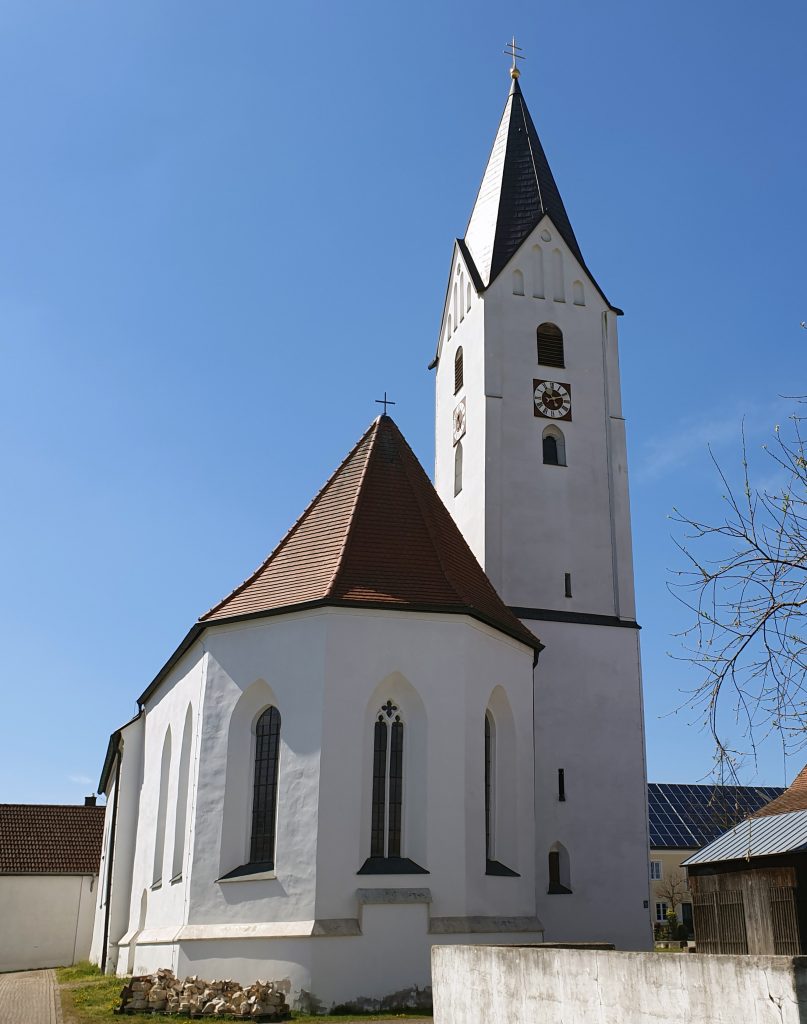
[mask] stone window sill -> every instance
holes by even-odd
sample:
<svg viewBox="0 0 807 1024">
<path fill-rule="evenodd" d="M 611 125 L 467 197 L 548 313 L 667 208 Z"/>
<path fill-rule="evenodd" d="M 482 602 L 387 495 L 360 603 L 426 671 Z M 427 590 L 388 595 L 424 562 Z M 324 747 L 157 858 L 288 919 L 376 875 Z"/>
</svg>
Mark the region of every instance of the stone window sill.
<svg viewBox="0 0 807 1024">
<path fill-rule="evenodd" d="M 240 866 L 220 877 L 216 882 L 239 882 L 276 879 L 276 875 L 273 863 L 269 862 L 259 863 L 255 862 L 245 864 Z"/>
<path fill-rule="evenodd" d="M 488 859 L 486 862 L 486 869 L 485 874 L 489 876 L 512 877 L 521 877 L 519 873 L 495 860 Z"/>
<path fill-rule="evenodd" d="M 393 857 L 369 857 L 356 873 L 360 875 L 375 874 L 429 874 L 428 870 L 418 865 L 409 858 Z"/>
</svg>

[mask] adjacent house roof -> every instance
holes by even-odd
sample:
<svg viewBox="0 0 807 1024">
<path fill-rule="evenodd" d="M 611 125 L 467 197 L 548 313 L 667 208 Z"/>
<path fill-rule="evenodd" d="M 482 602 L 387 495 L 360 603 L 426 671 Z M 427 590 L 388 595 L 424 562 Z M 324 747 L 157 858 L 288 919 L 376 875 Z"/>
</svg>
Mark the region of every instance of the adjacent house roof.
<svg viewBox="0 0 807 1024">
<path fill-rule="evenodd" d="M 40 805 L 0 804 L 0 874 L 97 874 L 99 870 L 105 810 L 104 806 Z"/>
<path fill-rule="evenodd" d="M 807 810 L 798 810 L 794 812 L 747 818 L 682 863 L 688 866 L 724 861 L 732 861 L 786 853 L 807 851 Z"/>
<path fill-rule="evenodd" d="M 795 811 L 807 810 L 807 766 L 804 767 L 789 787 L 763 806 L 756 811 L 754 816 L 759 817 L 773 815 Z"/>
<path fill-rule="evenodd" d="M 446 612 L 468 614 L 539 650 L 540 642 L 502 602 L 396 424 L 384 414 L 377 418 L 271 555 L 245 582 L 198 620 L 201 625 L 319 604 Z"/>
<path fill-rule="evenodd" d="M 648 788 L 650 847 L 656 849 L 699 849 L 782 793 L 783 789 L 775 787 L 756 787 L 649 783 Z"/>
</svg>

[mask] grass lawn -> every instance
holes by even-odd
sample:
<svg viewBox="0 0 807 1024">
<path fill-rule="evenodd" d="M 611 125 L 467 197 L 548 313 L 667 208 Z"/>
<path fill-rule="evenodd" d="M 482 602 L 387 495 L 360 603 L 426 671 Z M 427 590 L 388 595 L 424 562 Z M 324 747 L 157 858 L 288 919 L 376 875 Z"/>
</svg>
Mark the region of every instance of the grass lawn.
<svg viewBox="0 0 807 1024">
<path fill-rule="evenodd" d="M 101 974 L 97 968 L 86 961 L 72 967 L 58 968 L 55 973 L 60 987 L 64 1024 L 94 1024 L 99 1021 L 120 1024 L 129 1019 L 135 1024 L 139 1020 L 163 1020 L 161 1014 L 154 1018 L 149 1014 L 139 1014 L 121 1017 L 112 1012 L 120 1003 L 120 994 L 126 979 Z M 356 1015 L 330 1015 L 315 1017 L 292 1013 L 294 1024 L 331 1024 L 343 1024 L 357 1019 Z M 359 1018 L 362 1022 L 381 1021 L 431 1020 L 422 1014 L 412 1014 L 363 1015 Z M 168 1017 L 165 1020 L 177 1020 L 182 1018 Z"/>
</svg>

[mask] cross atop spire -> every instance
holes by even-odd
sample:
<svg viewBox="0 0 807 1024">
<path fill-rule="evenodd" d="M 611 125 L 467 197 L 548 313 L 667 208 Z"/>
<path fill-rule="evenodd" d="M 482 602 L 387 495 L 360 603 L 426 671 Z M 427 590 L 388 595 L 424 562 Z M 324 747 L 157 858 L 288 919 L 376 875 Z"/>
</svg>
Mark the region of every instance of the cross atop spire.
<svg viewBox="0 0 807 1024">
<path fill-rule="evenodd" d="M 510 71 L 511 78 L 516 79 L 521 75 L 516 61 L 527 59 L 522 55 L 523 47 L 517 46 L 514 35 L 513 35 L 511 42 L 507 44 L 504 53 L 512 57 L 512 65 Z"/>
</svg>

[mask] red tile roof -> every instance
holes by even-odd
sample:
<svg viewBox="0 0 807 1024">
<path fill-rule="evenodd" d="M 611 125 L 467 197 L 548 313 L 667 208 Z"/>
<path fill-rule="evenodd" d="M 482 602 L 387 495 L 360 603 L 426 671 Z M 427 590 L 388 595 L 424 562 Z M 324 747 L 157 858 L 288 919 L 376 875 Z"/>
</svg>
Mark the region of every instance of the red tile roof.
<svg viewBox="0 0 807 1024">
<path fill-rule="evenodd" d="M 485 574 L 396 424 L 387 416 L 379 416 L 363 436 L 275 550 L 247 580 L 199 620 L 200 626 L 314 603 L 468 614 L 539 650 L 540 642 L 506 607 Z"/>
<path fill-rule="evenodd" d="M 805 766 L 792 783 L 781 795 L 755 812 L 751 817 L 760 817 L 788 813 L 794 811 L 807 810 L 807 766 Z"/>
<path fill-rule="evenodd" d="M 105 807 L 100 806 L 0 804 L 0 874 L 98 874 L 100 863 Z"/>
</svg>

